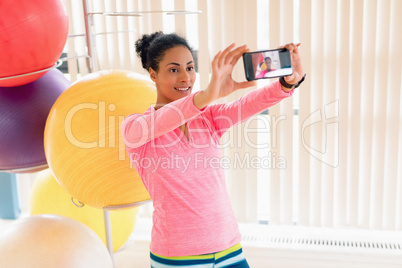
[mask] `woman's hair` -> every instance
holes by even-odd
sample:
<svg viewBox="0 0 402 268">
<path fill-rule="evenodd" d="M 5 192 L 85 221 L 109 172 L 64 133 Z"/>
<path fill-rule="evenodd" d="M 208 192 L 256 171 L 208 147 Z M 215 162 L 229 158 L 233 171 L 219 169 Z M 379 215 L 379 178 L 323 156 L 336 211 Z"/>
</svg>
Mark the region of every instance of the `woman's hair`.
<svg viewBox="0 0 402 268">
<path fill-rule="evenodd" d="M 175 33 L 165 34 L 160 31 L 148 35 L 146 34 L 139 39 L 135 42 L 135 46 L 137 54 L 141 59 L 142 67 L 148 71 L 149 71 L 149 67 L 158 72 L 159 68 L 159 63 L 163 58 L 166 51 L 167 50 L 177 46 L 183 46 L 189 49 L 192 53 L 192 49 L 184 38 Z"/>
</svg>

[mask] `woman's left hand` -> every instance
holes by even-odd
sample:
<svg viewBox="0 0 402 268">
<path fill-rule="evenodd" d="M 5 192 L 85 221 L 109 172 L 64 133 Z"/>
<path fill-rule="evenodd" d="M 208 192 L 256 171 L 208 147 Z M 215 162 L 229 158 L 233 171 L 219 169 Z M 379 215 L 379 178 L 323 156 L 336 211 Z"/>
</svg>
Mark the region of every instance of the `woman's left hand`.
<svg viewBox="0 0 402 268">
<path fill-rule="evenodd" d="M 302 78 L 305 74 L 302 66 L 301 59 L 299 52 L 299 49 L 300 43 L 297 44 L 291 43 L 284 45 L 279 48 L 284 48 L 288 49 L 290 53 L 293 71 L 293 74 L 289 76 L 284 77 L 285 81 L 289 84 L 294 85 L 292 84 L 297 84 Z"/>
</svg>

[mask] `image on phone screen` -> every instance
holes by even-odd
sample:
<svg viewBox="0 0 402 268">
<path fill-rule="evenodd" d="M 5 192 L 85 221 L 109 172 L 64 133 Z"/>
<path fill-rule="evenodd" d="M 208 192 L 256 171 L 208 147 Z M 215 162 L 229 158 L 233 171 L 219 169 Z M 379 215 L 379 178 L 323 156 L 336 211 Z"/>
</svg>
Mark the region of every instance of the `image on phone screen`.
<svg viewBox="0 0 402 268">
<path fill-rule="evenodd" d="M 291 64 L 290 54 L 287 49 L 277 49 L 273 50 L 269 50 L 253 52 L 245 53 L 243 56 L 245 72 L 247 80 L 252 80 L 285 76 L 291 75 L 293 72 Z"/>
</svg>

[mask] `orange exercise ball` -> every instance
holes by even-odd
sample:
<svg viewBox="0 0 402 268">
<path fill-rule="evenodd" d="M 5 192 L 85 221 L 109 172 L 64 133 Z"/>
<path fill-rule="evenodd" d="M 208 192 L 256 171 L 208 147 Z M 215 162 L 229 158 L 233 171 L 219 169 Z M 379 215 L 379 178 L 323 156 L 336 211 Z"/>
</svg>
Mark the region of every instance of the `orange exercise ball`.
<svg viewBox="0 0 402 268">
<path fill-rule="evenodd" d="M 38 173 L 32 186 L 30 197 L 30 215 L 51 214 L 60 215 L 74 219 L 84 224 L 89 227 L 101 238 L 105 245 L 107 244 L 103 210 L 88 206 L 78 207 L 72 203 L 71 197 L 63 187 L 57 182 L 49 169 L 47 169 Z M 111 229 L 113 249 L 114 253 L 118 250 L 125 244 L 132 233 L 136 223 L 139 207 L 123 210 L 116 210 L 110 211 Z"/>
<path fill-rule="evenodd" d="M 112 206 L 119 206 L 149 200 L 150 197 L 135 169 L 131 166 L 120 131 L 120 126 L 124 118 L 133 113 L 143 113 L 156 102 L 156 92 L 154 83 L 142 75 L 127 71 L 113 70 L 109 71 L 102 71 L 90 74 L 73 84 L 59 96 L 51 109 L 46 122 L 44 137 L 45 155 L 50 168 L 58 182 L 78 201 L 96 208 L 102 208 Z"/>
<path fill-rule="evenodd" d="M 107 249 L 101 240 L 90 228 L 75 220 L 66 217 L 53 215 L 36 215 L 17 220 L 7 225 L 0 230 L 0 261 L 1 267 L 9 267 L 52 268 L 56 267 L 61 268 L 86 268 L 90 267 L 105 268 L 112 268 L 113 264 L 112 259 Z"/>
<path fill-rule="evenodd" d="M 30 83 L 36 80 L 47 72 L 46 71 L 28 75 L 20 76 L 25 74 L 42 70 L 54 66 L 62 53 L 65 46 L 68 35 L 68 26 L 69 22 L 68 15 L 62 0 L 0 0 L 0 87 L 13 87 Z M 8 78 L 12 76 L 18 76 L 20 77 Z"/>
</svg>

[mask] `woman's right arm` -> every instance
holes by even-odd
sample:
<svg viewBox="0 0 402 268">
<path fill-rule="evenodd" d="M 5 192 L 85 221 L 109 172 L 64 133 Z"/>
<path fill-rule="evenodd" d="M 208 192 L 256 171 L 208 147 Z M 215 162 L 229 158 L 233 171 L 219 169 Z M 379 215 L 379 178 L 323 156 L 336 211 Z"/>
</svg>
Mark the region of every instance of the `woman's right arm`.
<svg viewBox="0 0 402 268">
<path fill-rule="evenodd" d="M 239 89 L 255 86 L 257 84 L 253 81 L 235 82 L 232 78 L 232 72 L 234 67 L 238 61 L 241 56 L 245 53 L 249 51 L 246 45 L 241 46 L 234 49 L 235 44 L 232 44 L 223 51 L 219 51 L 212 61 L 212 74 L 210 82 L 208 86 L 205 90 L 200 91 L 194 98 L 194 105 L 200 109 L 206 108 L 205 107 L 218 99 L 226 96 Z"/>
<path fill-rule="evenodd" d="M 138 148 L 151 140 L 177 128 L 193 117 L 203 112 L 194 105 L 194 100 L 197 93 L 193 94 L 165 105 L 157 110 L 151 108 L 149 111 L 143 114 L 133 114 L 126 117 L 121 126 L 121 132 L 125 145 L 131 148 Z"/>
</svg>

